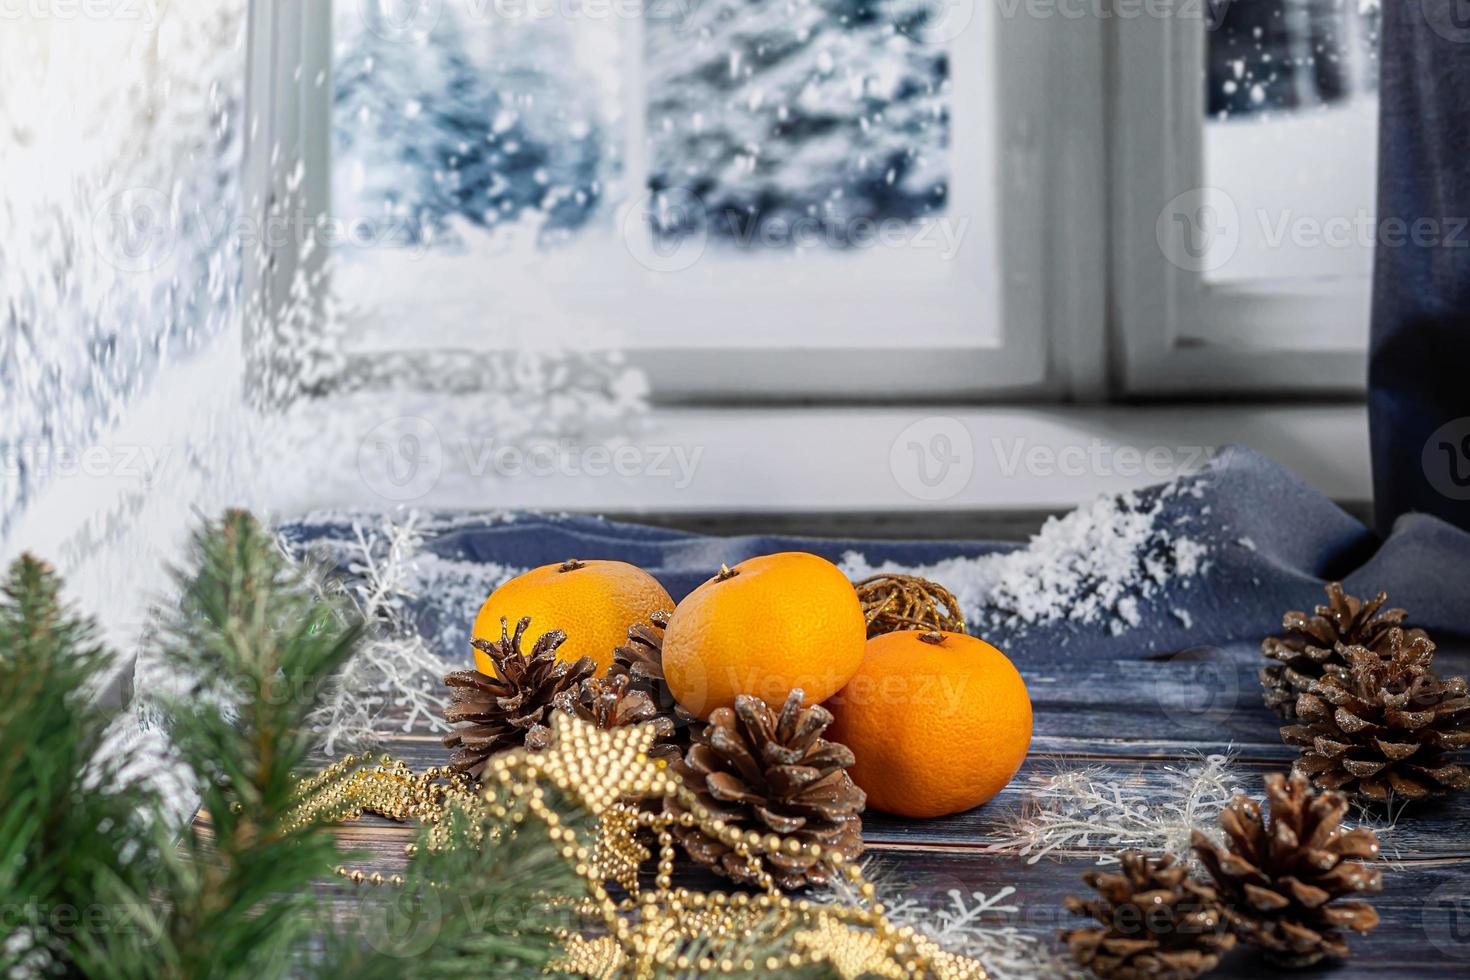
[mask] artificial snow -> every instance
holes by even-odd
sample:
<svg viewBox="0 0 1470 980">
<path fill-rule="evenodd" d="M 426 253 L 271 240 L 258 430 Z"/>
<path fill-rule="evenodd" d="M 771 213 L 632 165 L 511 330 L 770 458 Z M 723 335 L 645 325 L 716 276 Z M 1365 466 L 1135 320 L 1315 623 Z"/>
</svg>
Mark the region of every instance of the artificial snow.
<svg viewBox="0 0 1470 980">
<path fill-rule="evenodd" d="M 1189 477 L 1157 489 L 1103 497 L 1064 516 L 1050 518 L 1025 548 L 1010 553 L 955 558 L 920 567 L 906 567 L 890 562 L 874 567 L 856 550 L 843 556 L 841 568 L 853 580 L 888 571 L 914 574 L 944 583 L 957 596 L 968 624 L 1016 631 L 1063 622 L 1103 627 L 1118 636 L 1143 623 L 1142 603 L 1162 595 L 1167 586 L 1200 576 L 1208 565 L 1209 546 L 1163 520 L 1170 502 L 1198 496 L 1199 477 Z"/>
</svg>

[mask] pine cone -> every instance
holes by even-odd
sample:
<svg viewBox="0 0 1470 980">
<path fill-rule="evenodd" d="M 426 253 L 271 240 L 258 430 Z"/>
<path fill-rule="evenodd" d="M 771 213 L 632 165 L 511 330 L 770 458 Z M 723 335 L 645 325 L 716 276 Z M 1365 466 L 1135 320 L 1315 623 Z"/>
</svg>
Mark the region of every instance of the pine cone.
<svg viewBox="0 0 1470 980">
<path fill-rule="evenodd" d="M 674 732 L 674 722 L 659 714 L 647 692 L 631 689 L 629 677 L 621 675 L 604 678 L 592 677 L 586 679 L 575 689 L 565 689 L 552 699 L 555 708 L 573 715 L 603 730 L 652 722 L 656 730 L 655 741 L 649 752 L 650 757 L 675 763 L 681 756 L 679 747 L 667 741 Z M 552 733 L 549 725 L 535 725 L 524 739 L 527 747 L 539 751 L 549 746 Z"/>
<path fill-rule="evenodd" d="M 1190 980 L 1216 967 L 1222 955 L 1236 944 L 1215 890 L 1189 878 L 1188 867 L 1167 854 L 1153 862 L 1141 851 L 1128 851 L 1121 855 L 1121 874 L 1103 874 L 1089 869 L 1082 879 L 1101 896 L 1096 899 L 1066 898 L 1065 907 L 1074 914 L 1091 916 L 1103 925 L 1064 931 L 1061 936 L 1077 962 L 1107 980 Z"/>
<path fill-rule="evenodd" d="M 494 644 L 479 638 L 472 641 L 474 647 L 490 658 L 497 675 L 489 676 L 474 670 L 452 672 L 443 679 L 450 690 L 450 703 L 444 714 L 449 724 L 466 723 L 442 739 L 446 747 L 454 749 L 448 765 L 479 779 L 491 755 L 525 745 L 532 731 L 547 724 L 557 695 L 575 688 L 597 668 L 593 659 L 585 657 L 573 662 L 556 657 L 556 651 L 566 639 L 566 633 L 557 629 L 539 636 L 529 654 L 521 652 L 521 640 L 530 624 L 529 617 L 519 620 L 514 635 L 509 635 L 507 621 L 502 619 L 502 638 Z"/>
<path fill-rule="evenodd" d="M 1191 839 L 1196 854 L 1215 881 L 1232 929 L 1243 941 L 1262 947 L 1271 961 L 1287 967 L 1310 966 L 1326 957 L 1345 958 L 1350 954 L 1341 929 L 1367 933 L 1379 923 L 1373 905 L 1363 901 L 1336 901 L 1346 895 L 1381 890 L 1381 873 L 1354 859 L 1377 857 L 1379 846 L 1375 833 L 1366 829 L 1345 830 L 1339 825 L 1349 803 L 1340 792 L 1313 793 L 1305 776 L 1294 774 L 1290 779 L 1279 773 L 1266 776 L 1269 824 L 1263 817 L 1259 803 L 1239 795 L 1222 811 L 1221 824 L 1227 838 L 1226 846 L 1218 846 L 1197 830 Z"/>
<path fill-rule="evenodd" d="M 1344 648 L 1348 671 L 1325 676 L 1297 701 L 1297 715 L 1305 723 L 1280 729 L 1285 743 L 1306 747 L 1294 770 L 1309 775 L 1320 788 L 1345 791 L 1367 801 L 1385 801 L 1392 793 L 1412 800 L 1470 787 L 1470 769 L 1449 759 L 1448 754 L 1470 745 L 1470 699 L 1465 678 L 1440 680 L 1432 671 L 1434 645 L 1426 637 L 1392 629 L 1386 651 L 1378 652 L 1359 646 Z"/>
<path fill-rule="evenodd" d="M 1345 672 L 1346 663 L 1341 654 L 1343 648 L 1356 645 L 1382 652 L 1386 647 L 1390 630 L 1402 626 L 1407 614 L 1402 608 L 1381 609 L 1387 598 L 1385 591 L 1366 601 L 1345 594 L 1339 582 L 1326 585 L 1329 604 L 1317 606 L 1312 617 L 1301 611 L 1286 612 L 1282 625 L 1289 633 L 1284 637 L 1270 637 L 1263 641 L 1262 654 L 1279 662 L 1261 668 L 1259 675 L 1266 705 L 1286 721 L 1296 720 L 1295 707 L 1297 698 L 1322 676 Z M 1426 636 L 1422 630 L 1409 630 L 1410 636 Z"/>
<path fill-rule="evenodd" d="M 855 762 L 850 749 L 820 737 L 833 719 L 821 706 L 802 709 L 803 692 L 793 690 L 778 715 L 758 698 L 741 694 L 732 708 L 717 708 L 684 760 L 673 767 L 704 808 L 736 830 L 770 833 L 839 851 L 850 860 L 863 852 L 860 814 L 867 798 L 845 771 Z M 672 832 L 693 859 L 739 882 L 754 883 L 758 878 L 734 846 L 702 835 L 697 828 L 674 827 Z M 775 882 L 785 890 L 826 883 L 826 868 L 809 856 L 783 852 L 763 857 Z M 677 797 L 669 797 L 665 808 L 677 817 L 689 811 Z"/>
<path fill-rule="evenodd" d="M 677 703 L 665 680 L 662 661 L 663 633 L 667 626 L 669 613 L 656 611 L 648 624 L 636 623 L 629 628 L 627 644 L 614 649 L 613 660 L 607 672 L 607 677 L 626 676 L 630 679 L 630 689 L 647 692 L 659 715 L 670 718 L 674 728 L 673 743 L 679 746 L 681 754 L 705 727 L 701 719 Z"/>
</svg>

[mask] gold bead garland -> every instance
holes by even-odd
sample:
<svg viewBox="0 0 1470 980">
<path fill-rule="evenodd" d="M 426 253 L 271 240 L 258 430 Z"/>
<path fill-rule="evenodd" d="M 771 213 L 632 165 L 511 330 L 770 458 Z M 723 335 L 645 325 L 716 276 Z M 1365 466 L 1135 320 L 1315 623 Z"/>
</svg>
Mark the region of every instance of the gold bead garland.
<svg viewBox="0 0 1470 980">
<path fill-rule="evenodd" d="M 986 980 L 988 975 L 979 961 L 947 952 L 912 928 L 893 925 L 860 867 L 835 850 L 731 826 L 708 810 L 666 765 L 647 756 L 657 732 L 651 724 L 603 731 L 564 712 L 553 715 L 551 745 L 541 752 L 511 751 L 491 758 L 480 786 L 437 767 L 416 775 L 401 761 L 345 758 L 303 784 L 299 820 L 356 819 L 367 813 L 428 824 L 427 846 L 434 850 L 449 844 L 443 816 L 451 804 L 498 821 L 534 817 L 585 886 L 584 909 L 601 922 L 596 937 L 566 931 L 554 969 L 590 977 L 652 977 L 659 969 L 727 973 L 762 969 L 776 972 L 824 963 L 842 977 L 931 977 L 940 980 Z M 761 892 L 700 892 L 672 886 L 675 823 L 722 841 L 747 862 Z M 783 894 L 766 868 L 765 856 L 778 852 L 820 861 L 849 881 L 862 901 L 852 906 L 815 903 Z M 547 804 L 547 789 L 554 789 L 598 820 L 596 840 L 586 841 Z M 784 937 L 782 954 L 757 959 L 727 952 L 757 937 Z M 401 878 L 338 867 L 336 874 L 357 884 L 402 884 Z M 642 837 L 657 842 L 657 866 L 652 889 L 641 890 L 637 872 L 654 856 Z M 631 801 L 677 798 L 685 810 L 680 815 L 640 808 Z M 616 884 L 627 897 L 613 899 L 606 883 Z"/>
</svg>

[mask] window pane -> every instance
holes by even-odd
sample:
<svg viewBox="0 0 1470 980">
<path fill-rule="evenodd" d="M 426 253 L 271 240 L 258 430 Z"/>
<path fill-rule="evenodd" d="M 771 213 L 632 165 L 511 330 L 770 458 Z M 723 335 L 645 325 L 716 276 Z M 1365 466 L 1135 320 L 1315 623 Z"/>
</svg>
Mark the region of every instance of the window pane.
<svg viewBox="0 0 1470 980">
<path fill-rule="evenodd" d="M 586 238 L 609 234 L 622 176 L 623 114 L 619 94 L 622 43 L 619 25 L 609 19 L 497 16 L 495 4 L 404 5 L 391 0 L 337 3 L 334 18 L 332 209 L 337 237 L 334 291 L 367 329 L 353 340 L 360 347 L 404 338 L 374 335 L 374 330 L 400 330 L 407 315 L 420 343 L 429 329 L 440 343 L 483 339 L 487 303 L 514 290 L 516 262 L 545 262 Z M 435 10 L 436 18 L 415 22 L 413 11 Z"/>
<path fill-rule="evenodd" d="M 1220 282 L 1301 277 L 1361 277 L 1370 273 L 1376 149 L 1378 12 L 1355 0 L 1238 0 L 1219 9 L 1207 39 L 1204 153 L 1208 204 L 1224 233 L 1209 235 L 1210 253 L 1203 263 L 1207 276 Z"/>
<path fill-rule="evenodd" d="M 547 0 L 431 5 L 399 0 L 336 3 L 334 18 L 332 212 L 335 219 L 333 290 L 350 323 L 348 346 L 358 350 L 569 343 L 653 347 L 788 346 L 799 322 L 804 345 L 995 344 L 992 178 L 989 93 L 976 58 L 952 75 L 951 50 L 983 51 L 987 21 L 979 14 L 957 26 L 926 0 L 651 0 L 639 5 Z M 972 89 L 959 123 L 951 121 L 954 77 Z M 949 177 L 956 146 L 967 160 L 959 187 Z M 894 331 L 899 313 L 916 326 Z"/>
<path fill-rule="evenodd" d="M 706 234 L 717 244 L 761 248 L 788 248 L 800 243 L 848 250 L 872 223 L 910 221 L 943 211 L 949 186 L 948 56 L 943 45 L 926 42 L 924 8 L 867 0 L 714 0 L 686 7 L 683 17 L 651 18 L 647 25 L 649 185 L 656 193 L 676 190 L 701 202 Z M 676 237 L 689 234 L 688 223 L 657 224 L 656 234 Z"/>
</svg>

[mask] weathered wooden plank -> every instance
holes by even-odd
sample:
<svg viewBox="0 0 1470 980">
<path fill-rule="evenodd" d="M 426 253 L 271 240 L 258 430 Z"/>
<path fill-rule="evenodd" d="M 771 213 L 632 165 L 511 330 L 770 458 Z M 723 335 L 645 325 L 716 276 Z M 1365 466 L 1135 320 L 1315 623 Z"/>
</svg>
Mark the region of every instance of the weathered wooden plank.
<svg viewBox="0 0 1470 980">
<path fill-rule="evenodd" d="M 1153 758 L 1124 755 L 1130 743 L 1105 744 L 1049 738 L 1040 739 L 1016 779 L 989 803 L 972 811 L 935 820 L 907 820 L 872 811 L 864 815 L 865 839 L 873 846 L 931 846 L 980 850 L 1008 837 L 1007 830 L 1032 805 L 1030 797 L 1037 781 L 1068 767 L 1101 766 L 1108 778 L 1150 799 L 1166 797 L 1171 777 L 1168 770 L 1190 766 L 1191 753 Z M 1415 805 L 1384 837 L 1385 846 L 1396 858 L 1409 859 L 1470 856 L 1470 797 L 1464 795 L 1441 802 Z M 436 739 L 422 736 L 400 736 L 385 746 L 385 750 L 419 770 L 444 762 L 444 751 Z M 1241 789 L 1257 793 L 1264 773 L 1285 769 L 1284 762 L 1239 758 L 1234 764 Z M 1099 854 L 1117 847 L 1095 838 L 1088 847 L 1063 849 L 1064 854 Z M 1151 753 L 1169 748 L 1167 744 L 1142 743 Z M 1208 747 L 1189 742 L 1194 752 Z"/>
<path fill-rule="evenodd" d="M 1255 674 L 1262 661 L 1252 644 L 1131 660 L 1077 661 L 1067 657 L 1033 658 L 1018 665 L 1026 678 L 1036 712 L 1032 753 L 1015 781 L 985 807 L 939 820 L 910 821 L 870 811 L 864 818 L 871 867 L 887 891 L 934 909 L 948 904 L 952 889 L 964 894 L 1016 886 L 1014 921 L 999 920 L 1050 942 L 1057 929 L 1073 924 L 1060 908 L 1063 896 L 1082 891 L 1079 873 L 1116 846 L 1097 838 L 1062 849 L 1033 865 L 1017 855 L 987 852 L 1032 805 L 1034 781 L 1066 767 L 1096 766 L 1150 800 L 1166 798 L 1169 767 L 1189 766 L 1207 755 L 1234 751 L 1237 780 L 1246 790 L 1257 791 L 1261 774 L 1288 766 L 1295 753 L 1278 741 L 1278 720 L 1262 706 Z M 1384 922 L 1374 934 L 1354 942 L 1357 958 L 1332 974 L 1337 977 L 1470 975 L 1470 796 L 1410 809 L 1382 834 L 1390 862 L 1378 906 Z M 412 828 L 369 817 L 338 829 L 351 865 L 387 875 L 403 872 Z M 435 735 L 394 733 L 382 749 L 418 769 L 442 763 L 446 754 Z M 376 893 L 328 879 L 322 885 L 348 915 Z M 1233 953 L 1220 976 L 1256 976 L 1262 968 L 1251 950 Z M 675 878 L 690 887 L 725 886 L 706 871 L 681 861 Z M 1464 669 L 1456 659 L 1446 669 Z"/>
<path fill-rule="evenodd" d="M 1064 657 L 1027 659 L 1018 663 L 1033 703 L 1035 735 L 1079 739 L 1118 740 L 1150 740 L 1158 743 L 1185 742 L 1256 747 L 1279 754 L 1279 719 L 1263 706 L 1256 673 L 1264 662 L 1254 647 L 1204 648 L 1166 655 L 1159 659 L 1077 660 Z"/>
<path fill-rule="evenodd" d="M 1032 951 L 1055 950 L 1057 931 L 1083 923 L 1064 911 L 1064 896 L 1087 892 L 1079 876 L 1093 862 L 1077 858 L 1044 861 L 1033 866 L 1008 856 L 967 853 L 877 850 L 869 857 L 868 870 L 891 900 L 914 904 L 931 917 L 953 905 L 956 894 L 973 907 L 976 891 L 992 897 L 1008 887 L 1016 889 L 1002 904 L 1011 908 L 985 914 L 981 921 L 996 930 L 1012 927 L 1035 940 Z M 1370 936 L 1352 938 L 1353 958 L 1344 964 L 1294 974 L 1304 976 L 1419 978 L 1470 974 L 1470 905 L 1462 890 L 1468 867 L 1462 862 L 1424 862 L 1387 869 L 1384 891 L 1373 899 L 1383 922 Z M 354 914 L 363 902 L 380 902 L 383 891 L 329 880 L 322 888 L 348 914 Z M 1232 953 L 1217 976 L 1227 979 L 1262 976 L 1266 972 L 1256 951 L 1244 948 Z M 699 868 L 680 864 L 674 883 L 691 888 L 729 888 L 728 884 Z M 396 857 L 384 856 L 368 866 L 387 875 L 403 870 L 401 849 Z"/>
<path fill-rule="evenodd" d="M 1295 974 L 1301 976 L 1331 975 L 1339 978 L 1453 976 L 1470 974 L 1470 902 L 1466 901 L 1463 884 L 1470 869 L 1463 864 L 1424 863 L 1387 871 L 1384 892 L 1374 899 L 1384 921 L 1371 935 L 1352 939 L 1354 958 L 1336 969 L 1326 967 Z M 879 852 L 871 866 L 888 888 L 933 909 L 948 904 L 951 889 L 966 895 L 979 890 L 991 895 L 1010 885 L 1018 890 L 1010 900 L 1022 911 L 995 919 L 1048 941 L 1060 930 L 1081 923 L 1061 909 L 1064 896 L 1086 892 L 1079 875 L 1090 863 L 1077 859 L 1028 865 L 1000 856 L 913 852 L 898 854 Z M 1231 955 L 1221 972 L 1211 976 L 1256 977 L 1268 974 L 1253 950 L 1243 949 Z"/>
</svg>

